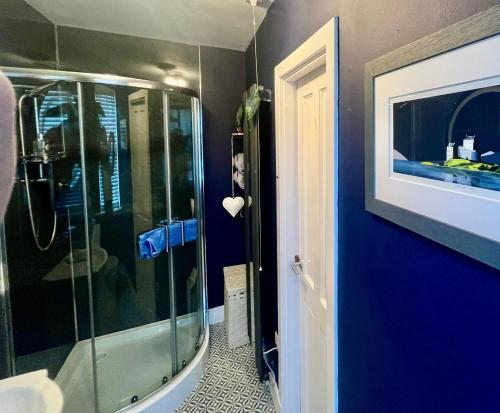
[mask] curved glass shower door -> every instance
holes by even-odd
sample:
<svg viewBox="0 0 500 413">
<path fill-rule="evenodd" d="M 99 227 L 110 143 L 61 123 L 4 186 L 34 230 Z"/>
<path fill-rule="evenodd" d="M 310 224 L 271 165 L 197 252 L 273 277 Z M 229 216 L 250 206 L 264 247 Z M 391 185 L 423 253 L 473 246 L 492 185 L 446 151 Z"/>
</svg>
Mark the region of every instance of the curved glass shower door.
<svg viewBox="0 0 500 413">
<path fill-rule="evenodd" d="M 170 324 L 169 279 L 168 255 L 164 253 L 152 260 L 140 260 L 137 248 L 137 236 L 156 227 L 167 218 L 167 188 L 163 91 L 90 83 L 82 84 L 89 231 L 91 235 L 92 284 L 93 316 L 95 332 L 96 379 L 99 410 L 104 413 L 117 411 L 138 401 L 168 382 L 175 373 L 172 360 L 172 329 Z"/>
<path fill-rule="evenodd" d="M 197 174 L 197 163 L 195 142 L 193 138 L 196 132 L 197 118 L 197 101 L 189 96 L 173 93 L 166 95 L 166 104 L 169 118 L 168 127 L 168 138 L 170 189 L 170 220 L 185 220 L 201 215 L 199 210 L 200 206 L 196 192 Z M 173 289 L 175 293 L 176 333 L 175 342 L 177 357 L 177 370 L 181 370 L 194 356 L 201 342 L 203 322 L 201 284 L 201 261 L 198 254 L 200 247 L 196 241 L 179 247 L 172 248 L 169 253 L 171 269 L 173 276 Z"/>
<path fill-rule="evenodd" d="M 195 355 L 203 338 L 206 317 L 205 304 L 201 147 L 197 99 L 188 94 L 164 90 L 163 85 L 123 78 L 61 72 L 44 72 L 42 77 L 17 75 L 15 69 L 12 76 L 20 101 L 19 132 L 24 138 L 20 147 L 19 171 L 14 192 L 4 223 L 0 225 L 0 289 L 6 286 L 4 299 L 0 296 L 0 356 L 0 376 L 9 376 L 45 368 L 64 393 L 64 413 L 108 413 L 126 410 L 170 382 Z M 153 259 L 139 260 L 137 236 L 160 225 L 197 218 L 199 239 L 169 249 Z"/>
</svg>

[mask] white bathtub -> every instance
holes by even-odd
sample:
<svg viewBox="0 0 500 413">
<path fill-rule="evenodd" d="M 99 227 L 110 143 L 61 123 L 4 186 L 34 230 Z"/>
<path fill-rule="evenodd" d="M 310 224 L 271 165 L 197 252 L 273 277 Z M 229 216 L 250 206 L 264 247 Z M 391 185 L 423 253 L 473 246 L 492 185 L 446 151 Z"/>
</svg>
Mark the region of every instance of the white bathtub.
<svg viewBox="0 0 500 413">
<path fill-rule="evenodd" d="M 208 328 L 206 332 L 203 343 L 194 358 L 192 352 L 195 343 L 197 320 L 195 314 L 177 318 L 177 337 L 179 360 L 191 360 L 185 368 L 173 378 L 171 372 L 170 320 L 163 321 L 96 338 L 97 380 L 97 391 L 100 413 L 111 413 L 116 411 L 162 413 L 172 412 L 194 388 L 201 377 L 208 357 Z M 94 411 L 92 355 L 90 339 L 77 343 L 66 360 L 55 380 L 61 389 L 64 396 L 64 413 L 86 413 Z M 131 398 L 138 395 L 139 400 L 131 405 Z M 162 385 L 162 379 L 165 375 L 169 380 L 166 385 Z"/>
</svg>

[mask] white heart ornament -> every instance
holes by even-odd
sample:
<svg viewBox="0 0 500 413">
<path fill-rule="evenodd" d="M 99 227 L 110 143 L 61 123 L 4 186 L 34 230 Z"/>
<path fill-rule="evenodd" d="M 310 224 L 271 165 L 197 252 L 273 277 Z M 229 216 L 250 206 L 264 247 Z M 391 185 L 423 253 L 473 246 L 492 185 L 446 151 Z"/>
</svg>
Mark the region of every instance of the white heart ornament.
<svg viewBox="0 0 500 413">
<path fill-rule="evenodd" d="M 230 197 L 225 197 L 222 203 L 223 207 L 229 212 L 232 217 L 235 217 L 244 205 L 244 200 L 243 198 L 238 196 L 234 198 Z"/>
</svg>

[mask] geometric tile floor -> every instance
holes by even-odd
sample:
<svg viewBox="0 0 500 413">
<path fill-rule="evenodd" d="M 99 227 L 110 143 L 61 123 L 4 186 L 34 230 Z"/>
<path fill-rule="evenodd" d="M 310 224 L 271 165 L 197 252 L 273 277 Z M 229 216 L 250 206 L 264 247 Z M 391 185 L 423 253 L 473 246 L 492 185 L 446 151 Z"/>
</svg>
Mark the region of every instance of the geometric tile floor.
<svg viewBox="0 0 500 413">
<path fill-rule="evenodd" d="M 255 365 L 254 350 L 252 343 L 233 349 L 228 350 L 224 322 L 210 327 L 210 344 L 209 357 L 204 374 L 197 386 L 181 406 L 177 409 L 175 413 L 239 413 L 244 412 L 261 413 L 271 413 L 275 412 L 269 388 L 265 383 L 260 383 Z"/>
</svg>

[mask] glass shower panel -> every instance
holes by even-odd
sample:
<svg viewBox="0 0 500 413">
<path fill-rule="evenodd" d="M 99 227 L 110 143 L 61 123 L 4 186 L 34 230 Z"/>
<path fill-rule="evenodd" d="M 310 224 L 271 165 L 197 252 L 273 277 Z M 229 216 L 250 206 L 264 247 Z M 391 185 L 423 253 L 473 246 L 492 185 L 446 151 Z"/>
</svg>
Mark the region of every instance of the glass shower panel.
<svg viewBox="0 0 500 413">
<path fill-rule="evenodd" d="M 18 120 L 19 152 L 18 172 L 12 197 L 4 220 L 5 244 L 0 253 L 6 264 L 11 306 L 13 343 L 12 374 L 20 374 L 47 368 L 50 377 L 60 384 L 60 374 L 67 358 L 84 341 L 90 338 L 90 322 L 84 218 L 78 100 L 76 83 L 53 83 L 32 79 L 12 78 L 19 104 Z M 87 356 L 88 369 L 80 372 L 79 393 L 93 405 L 93 390 L 90 352 Z"/>
<path fill-rule="evenodd" d="M 194 148 L 194 134 L 193 121 L 192 98 L 188 96 L 172 93 L 168 93 L 168 111 L 169 119 L 168 128 L 170 183 L 170 209 L 172 221 L 179 220 L 184 220 L 200 216 L 197 205 L 196 182 L 196 156 Z M 198 241 L 172 248 L 170 254 L 173 273 L 176 308 L 176 327 L 177 369 L 181 370 L 194 356 L 197 351 L 202 328 L 202 320 L 201 271 L 198 258 Z"/>
<path fill-rule="evenodd" d="M 19 168 L 13 193 L 5 219 L 0 224 L 0 281 L 6 292 L 2 309 L 7 324 L 2 326 L 8 339 L 0 343 L 4 356 L 0 364 L 0 378 L 46 368 L 64 395 L 64 413 L 113 412 L 124 409 L 164 386 L 193 358 L 203 337 L 206 315 L 204 285 L 204 242 L 189 242 L 169 250 L 152 260 L 139 260 L 136 248 L 138 235 L 165 221 L 199 219 L 198 233 L 202 237 L 203 219 L 201 148 L 198 99 L 164 90 L 161 85 L 127 79 L 105 78 L 90 74 L 77 75 L 55 72 L 38 77 L 20 70 L 9 73 L 16 89 L 18 102 Z"/>
<path fill-rule="evenodd" d="M 89 230 L 91 234 L 92 290 L 95 329 L 96 369 L 100 413 L 117 411 L 141 399 L 170 380 L 173 374 L 172 368 L 168 257 L 165 252 L 153 260 L 140 260 L 136 248 L 138 235 L 157 226 L 167 215 L 166 172 L 164 134 L 163 95 L 161 91 L 122 86 L 84 83 L 83 89 L 84 125 L 89 221 Z"/>
</svg>

